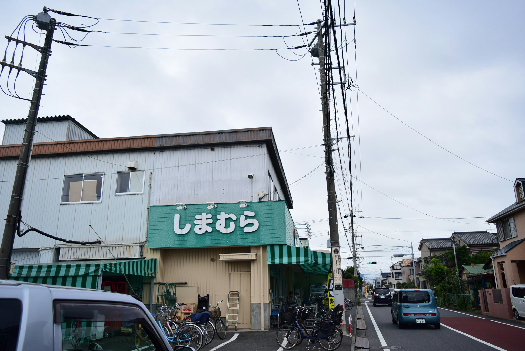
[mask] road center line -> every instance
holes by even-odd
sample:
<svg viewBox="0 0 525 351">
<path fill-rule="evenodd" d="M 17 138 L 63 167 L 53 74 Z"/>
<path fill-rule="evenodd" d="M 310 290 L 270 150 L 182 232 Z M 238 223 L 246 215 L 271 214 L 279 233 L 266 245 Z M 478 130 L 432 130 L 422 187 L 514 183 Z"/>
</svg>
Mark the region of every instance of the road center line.
<svg viewBox="0 0 525 351">
<path fill-rule="evenodd" d="M 231 339 L 218 345 L 210 350 L 210 351 L 214 351 L 220 348 L 233 341 L 238 337 L 239 333 L 235 333 Z"/>
<path fill-rule="evenodd" d="M 481 343 L 491 347 L 497 350 L 503 351 L 507 351 L 505 349 L 501 348 L 489 343 L 477 338 L 465 333 L 448 326 L 442 323 L 441 322 L 441 326 L 443 326 L 451 330 L 468 337 Z"/>
<path fill-rule="evenodd" d="M 382 347 L 386 347 L 387 345 L 385 340 L 376 322 L 368 306 L 368 301 L 366 301 L 365 304 L 371 320 L 374 326 L 376 332 L 380 341 Z M 389 351 L 391 350 L 387 348 L 383 350 L 385 351 Z"/>
</svg>

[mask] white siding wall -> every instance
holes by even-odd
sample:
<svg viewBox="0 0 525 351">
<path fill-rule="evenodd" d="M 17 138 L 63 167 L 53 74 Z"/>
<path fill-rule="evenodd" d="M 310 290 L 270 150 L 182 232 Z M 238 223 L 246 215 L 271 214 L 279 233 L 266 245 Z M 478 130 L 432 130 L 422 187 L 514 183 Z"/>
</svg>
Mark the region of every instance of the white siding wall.
<svg viewBox="0 0 525 351">
<path fill-rule="evenodd" d="M 93 139 L 93 137 L 88 133 L 82 129 L 76 124 L 72 121 L 68 121 L 69 123 L 69 128 L 67 138 L 67 140 L 71 141 L 72 140 L 78 140 Z"/>
<path fill-rule="evenodd" d="M 66 239 L 88 241 L 96 241 L 98 237 L 89 226 L 90 224 L 106 244 L 137 243 L 146 241 L 147 187 L 149 171 L 146 175 L 144 194 L 134 195 L 115 195 L 117 171 L 126 170 L 127 161 L 138 161 L 140 170 L 153 169 L 153 161 L 152 152 L 81 155 L 47 158 L 33 158 L 30 165 L 24 195 L 22 210 L 23 220 L 29 224 L 50 234 Z M 103 172 L 102 201 L 99 203 L 71 204 L 60 205 L 64 175 L 69 174 Z M 53 246 L 61 243 L 33 232 L 15 240 L 15 248 L 27 247 L 36 248 Z M 7 214 L 7 206 L 3 206 L 10 196 L 10 191 L 3 193 L 0 203 Z M 13 171 L 16 165 L 15 161 L 11 162 Z M 2 166 L 7 161 L 1 161 Z"/>
<path fill-rule="evenodd" d="M 11 261 L 13 262 L 17 265 L 21 265 L 38 264 L 40 263 L 39 251 L 14 251 L 12 252 Z"/>
<path fill-rule="evenodd" d="M 242 200 L 251 201 L 253 184 L 253 201 L 258 201 L 258 193 L 262 195 L 268 188 L 268 170 L 279 190 L 280 199 L 284 198 L 265 145 L 225 146 L 215 147 L 213 152 L 210 147 L 189 149 L 185 148 L 123 153 L 78 155 L 32 159 L 29 167 L 22 209 L 23 221 L 47 233 L 66 239 L 88 241 L 96 241 L 98 237 L 89 226 L 91 225 L 101 238 L 104 244 L 123 244 L 144 243 L 147 239 L 147 212 L 149 175 L 152 171 L 151 205 L 172 205 L 178 203 L 190 204 L 211 202 L 226 203 Z M 104 172 L 101 203 L 60 204 L 64 174 Z M 144 193 L 137 195 L 115 195 L 117 176 L 117 171 L 125 171 L 128 161 L 138 161 L 140 170 L 145 170 Z M 0 160 L 0 213 L 3 217 L 7 212 L 17 160 Z M 23 237 L 15 239 L 15 248 L 33 248 L 52 247 L 61 243 L 31 231 Z M 253 180 L 248 179 L 248 174 L 254 174 Z"/>
<path fill-rule="evenodd" d="M 65 121 L 47 122 L 37 123 L 36 127 L 36 131 L 33 139 L 33 143 L 59 141 L 67 141 L 67 127 L 70 121 Z M 5 127 L 2 145 L 18 144 L 22 144 L 26 124 L 7 124 Z"/>
<path fill-rule="evenodd" d="M 211 148 L 185 149 L 172 149 L 155 153 L 156 162 L 152 190 L 151 205 L 173 205 L 177 203 L 192 204 L 211 202 L 234 203 L 240 200 L 252 201 L 252 181 L 253 183 L 253 201 L 258 201 L 258 193 L 266 192 L 268 177 L 268 167 L 272 168 L 265 145 L 243 145 L 241 146 L 227 146 L 215 147 L 213 152 Z M 254 174 L 253 180 L 248 179 L 248 174 Z"/>
</svg>

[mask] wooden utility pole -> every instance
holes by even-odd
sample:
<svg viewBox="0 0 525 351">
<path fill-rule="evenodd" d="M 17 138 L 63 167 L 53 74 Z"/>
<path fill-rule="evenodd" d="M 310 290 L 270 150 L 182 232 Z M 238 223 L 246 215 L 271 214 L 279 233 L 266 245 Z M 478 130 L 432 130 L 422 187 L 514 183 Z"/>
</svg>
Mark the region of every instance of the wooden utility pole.
<svg viewBox="0 0 525 351">
<path fill-rule="evenodd" d="M 0 279 L 8 279 L 11 263 L 11 256 L 16 230 L 19 220 L 24 188 L 32 147 L 33 139 L 44 82 L 46 78 L 46 71 L 49 57 L 51 54 L 51 49 L 52 39 L 56 23 L 54 19 L 49 16 L 44 7 L 44 12 L 38 14 L 35 18 L 38 27 L 43 30 L 46 30 L 46 36 L 44 46 L 39 50 L 41 53 L 41 59 L 38 72 L 36 74 L 36 80 L 27 121 L 19 158 L 10 202 L 0 249 Z M 2 66 L 10 66 L 4 62 L 0 62 Z M 36 47 L 31 44 L 30 47 Z"/>
</svg>

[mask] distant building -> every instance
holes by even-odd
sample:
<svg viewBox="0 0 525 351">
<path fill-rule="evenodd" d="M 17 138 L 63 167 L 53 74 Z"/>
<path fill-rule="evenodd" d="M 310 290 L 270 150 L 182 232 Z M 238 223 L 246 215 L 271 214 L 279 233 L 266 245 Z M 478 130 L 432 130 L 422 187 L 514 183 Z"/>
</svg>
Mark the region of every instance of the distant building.
<svg viewBox="0 0 525 351">
<path fill-rule="evenodd" d="M 492 255 L 493 265 L 497 288 L 507 288 L 512 285 L 525 283 L 525 198 L 524 194 L 525 178 L 517 178 L 514 184 L 514 189 L 516 202 L 501 211 L 487 220 L 488 223 L 496 224 L 497 232 L 497 237 L 499 244 L 499 250 Z"/>
</svg>

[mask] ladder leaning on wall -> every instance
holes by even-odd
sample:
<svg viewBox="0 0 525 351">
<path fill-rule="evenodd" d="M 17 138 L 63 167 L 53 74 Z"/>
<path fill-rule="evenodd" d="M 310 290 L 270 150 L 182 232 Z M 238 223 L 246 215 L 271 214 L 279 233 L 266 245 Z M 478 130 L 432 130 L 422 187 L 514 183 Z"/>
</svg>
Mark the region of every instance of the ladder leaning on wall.
<svg viewBox="0 0 525 351">
<path fill-rule="evenodd" d="M 227 329 L 230 325 L 235 326 L 235 330 L 237 331 L 238 320 L 239 316 L 240 299 L 240 295 L 239 291 L 230 291 L 228 294 L 227 307 L 228 307 L 226 319 L 227 319 Z"/>
</svg>

